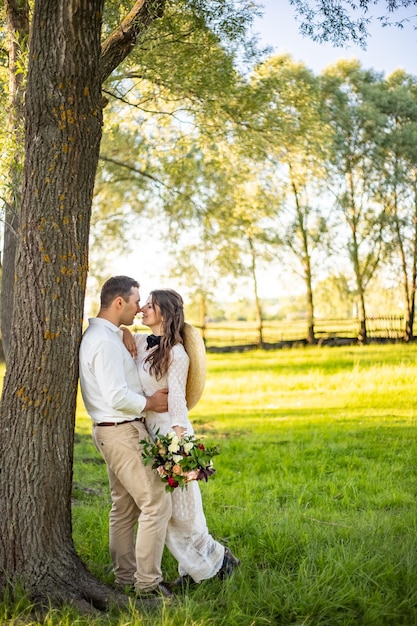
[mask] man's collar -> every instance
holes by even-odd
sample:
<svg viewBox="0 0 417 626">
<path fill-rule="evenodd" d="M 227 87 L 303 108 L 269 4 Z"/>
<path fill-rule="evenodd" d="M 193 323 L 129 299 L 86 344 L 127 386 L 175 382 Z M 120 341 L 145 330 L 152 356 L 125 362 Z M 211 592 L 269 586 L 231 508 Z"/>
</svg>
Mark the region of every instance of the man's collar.
<svg viewBox="0 0 417 626">
<path fill-rule="evenodd" d="M 119 336 L 123 337 L 123 334 L 120 328 L 116 325 L 110 321 L 102 317 L 97 317 L 93 318 L 89 318 L 89 324 L 94 326 L 97 325 L 105 326 L 107 327 L 114 332 L 116 332 Z"/>
</svg>

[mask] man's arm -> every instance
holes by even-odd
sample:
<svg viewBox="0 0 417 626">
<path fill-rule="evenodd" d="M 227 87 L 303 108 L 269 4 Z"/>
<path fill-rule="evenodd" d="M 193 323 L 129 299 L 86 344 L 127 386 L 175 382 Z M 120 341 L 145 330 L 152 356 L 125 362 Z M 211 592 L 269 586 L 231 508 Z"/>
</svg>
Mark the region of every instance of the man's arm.
<svg viewBox="0 0 417 626">
<path fill-rule="evenodd" d="M 160 413 L 168 411 L 168 389 L 165 388 L 157 391 L 151 396 L 146 398 L 146 403 L 143 411 L 152 411 Z"/>
</svg>

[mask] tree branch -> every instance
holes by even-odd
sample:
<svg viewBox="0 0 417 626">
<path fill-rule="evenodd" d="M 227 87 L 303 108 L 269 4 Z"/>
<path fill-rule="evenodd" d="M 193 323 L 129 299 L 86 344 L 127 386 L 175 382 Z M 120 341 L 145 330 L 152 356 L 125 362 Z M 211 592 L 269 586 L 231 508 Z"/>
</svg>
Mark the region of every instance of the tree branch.
<svg viewBox="0 0 417 626">
<path fill-rule="evenodd" d="M 136 44 L 139 36 L 155 19 L 162 17 L 165 5 L 165 0 L 137 0 L 129 13 L 122 22 L 119 27 L 111 33 L 103 43 L 101 49 L 101 55 L 100 70 L 102 83 L 108 78 L 108 77 L 122 62 L 129 54 Z"/>
<path fill-rule="evenodd" d="M 161 185 L 166 186 L 163 182 L 152 175 L 144 171 L 129 164 L 107 156 L 100 154 L 100 160 L 106 162 L 110 163 L 119 167 L 125 168 L 134 173 L 149 179 Z"/>
</svg>

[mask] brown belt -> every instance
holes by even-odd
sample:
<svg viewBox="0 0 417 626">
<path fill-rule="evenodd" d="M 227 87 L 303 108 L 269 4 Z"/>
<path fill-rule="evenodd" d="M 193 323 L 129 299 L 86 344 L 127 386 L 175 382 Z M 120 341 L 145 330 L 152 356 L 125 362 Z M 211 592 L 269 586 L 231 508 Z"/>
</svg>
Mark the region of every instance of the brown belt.
<svg viewBox="0 0 417 626">
<path fill-rule="evenodd" d="M 145 422 L 143 417 L 140 418 L 135 418 L 131 420 L 127 420 L 119 422 L 106 422 L 96 423 L 95 426 L 115 426 L 130 423 L 137 421 Z"/>
</svg>

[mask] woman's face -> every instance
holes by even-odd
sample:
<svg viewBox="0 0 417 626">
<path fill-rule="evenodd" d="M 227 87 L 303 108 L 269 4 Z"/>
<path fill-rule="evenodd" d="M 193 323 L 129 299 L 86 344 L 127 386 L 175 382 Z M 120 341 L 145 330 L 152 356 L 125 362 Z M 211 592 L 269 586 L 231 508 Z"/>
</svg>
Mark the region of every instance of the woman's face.
<svg viewBox="0 0 417 626">
<path fill-rule="evenodd" d="M 142 316 L 142 323 L 146 326 L 150 327 L 152 331 L 155 335 L 159 335 L 163 332 L 162 328 L 163 324 L 162 325 L 163 320 L 160 309 L 158 305 L 152 303 L 152 296 L 150 295 L 141 310 Z"/>
</svg>

